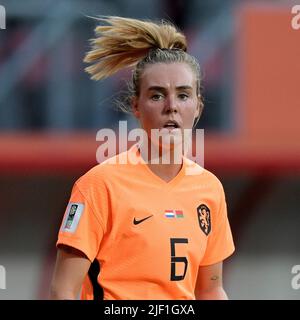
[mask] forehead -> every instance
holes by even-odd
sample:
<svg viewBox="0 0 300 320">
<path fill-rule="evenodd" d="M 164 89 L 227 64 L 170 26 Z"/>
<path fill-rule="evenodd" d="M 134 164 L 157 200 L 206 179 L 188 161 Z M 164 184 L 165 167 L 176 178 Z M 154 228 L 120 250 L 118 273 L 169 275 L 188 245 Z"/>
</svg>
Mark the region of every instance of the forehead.
<svg viewBox="0 0 300 320">
<path fill-rule="evenodd" d="M 152 65 L 151 64 L 146 66 L 141 76 L 141 89 L 147 89 L 147 87 L 158 86 L 166 88 L 184 86 L 188 86 L 195 87 L 196 83 L 196 78 L 194 73 L 189 65 L 185 63 L 157 63 Z"/>
</svg>

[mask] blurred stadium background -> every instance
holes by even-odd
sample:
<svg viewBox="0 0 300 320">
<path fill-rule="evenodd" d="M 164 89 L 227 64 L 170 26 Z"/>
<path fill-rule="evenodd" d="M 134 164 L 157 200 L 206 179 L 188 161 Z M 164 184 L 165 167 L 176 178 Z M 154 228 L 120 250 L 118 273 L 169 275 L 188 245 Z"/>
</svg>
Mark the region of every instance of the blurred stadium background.
<svg viewBox="0 0 300 320">
<path fill-rule="evenodd" d="M 0 299 L 46 299 L 54 264 L 56 236 L 74 181 L 96 163 L 96 132 L 102 128 L 116 128 L 119 120 L 129 120 L 129 128 L 138 125 L 129 117 L 113 109 L 116 94 L 125 88 L 124 81 L 129 74 L 125 72 L 99 83 L 92 82 L 84 71 L 83 57 L 89 46 L 88 39 L 92 38 L 95 22 L 85 16 L 101 14 L 154 19 L 166 18 L 171 20 L 187 33 L 190 45 L 189 52 L 199 59 L 204 75 L 205 112 L 198 126 L 205 129 L 205 167 L 214 172 L 223 183 L 227 197 L 229 216 L 236 246 L 236 253 L 225 262 L 225 287 L 231 299 L 300 299 L 300 290 L 294 290 L 291 285 L 293 265 L 300 264 L 300 86 L 300 31 L 291 28 L 291 7 L 299 1 L 145 0 L 51 0 L 0 0 L 6 11 L 6 30 L 0 30 L 0 262 L 6 269 L 6 290 L 0 290 Z"/>
</svg>

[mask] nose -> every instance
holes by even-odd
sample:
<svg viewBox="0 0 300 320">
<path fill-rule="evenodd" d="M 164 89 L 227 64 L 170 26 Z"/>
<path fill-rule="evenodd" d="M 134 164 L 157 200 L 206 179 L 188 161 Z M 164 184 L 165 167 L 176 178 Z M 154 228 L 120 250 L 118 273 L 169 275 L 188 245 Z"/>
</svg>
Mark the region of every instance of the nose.
<svg viewBox="0 0 300 320">
<path fill-rule="evenodd" d="M 165 100 L 165 112 L 168 113 L 174 113 L 172 112 L 176 113 L 178 112 L 178 108 L 175 98 L 171 96 L 168 96 Z"/>
</svg>

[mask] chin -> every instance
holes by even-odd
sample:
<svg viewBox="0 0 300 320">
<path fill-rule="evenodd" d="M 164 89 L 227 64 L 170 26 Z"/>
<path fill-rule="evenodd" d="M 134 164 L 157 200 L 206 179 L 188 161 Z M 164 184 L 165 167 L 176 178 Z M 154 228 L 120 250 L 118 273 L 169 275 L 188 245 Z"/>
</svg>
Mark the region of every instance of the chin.
<svg viewBox="0 0 300 320">
<path fill-rule="evenodd" d="M 177 163 L 180 163 L 183 153 L 183 144 L 182 139 L 175 136 L 170 136 L 169 139 L 164 140 L 159 142 L 159 148 L 156 148 L 157 152 L 165 159 L 169 159 L 171 157 L 178 160 L 179 162 Z"/>
</svg>

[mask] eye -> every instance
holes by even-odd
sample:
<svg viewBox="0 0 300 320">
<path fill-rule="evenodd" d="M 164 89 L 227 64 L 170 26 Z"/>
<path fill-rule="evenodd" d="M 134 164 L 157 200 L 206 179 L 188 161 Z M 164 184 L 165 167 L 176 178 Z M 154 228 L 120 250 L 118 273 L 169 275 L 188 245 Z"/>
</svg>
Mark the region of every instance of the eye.
<svg viewBox="0 0 300 320">
<path fill-rule="evenodd" d="M 182 100 L 187 100 L 189 97 L 190 96 L 186 93 L 182 93 L 178 95 L 179 99 Z"/>
<path fill-rule="evenodd" d="M 153 94 L 151 97 L 152 100 L 155 101 L 159 101 L 163 99 L 163 95 L 159 94 Z"/>
</svg>

